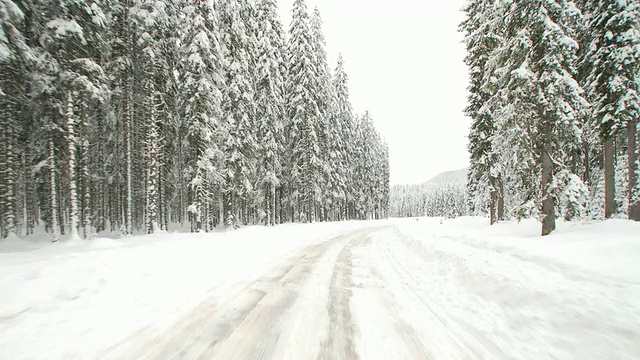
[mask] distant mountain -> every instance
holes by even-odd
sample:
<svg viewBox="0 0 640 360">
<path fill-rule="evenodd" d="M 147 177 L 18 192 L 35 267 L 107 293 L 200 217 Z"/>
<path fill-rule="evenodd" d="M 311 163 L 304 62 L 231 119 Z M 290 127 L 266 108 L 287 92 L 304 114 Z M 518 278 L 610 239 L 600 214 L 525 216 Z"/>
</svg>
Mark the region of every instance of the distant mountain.
<svg viewBox="0 0 640 360">
<path fill-rule="evenodd" d="M 431 185 L 454 184 L 462 184 L 462 185 L 466 184 L 467 178 L 467 174 L 468 168 L 457 170 L 444 172 L 435 176 L 423 184 L 426 185 Z"/>
</svg>

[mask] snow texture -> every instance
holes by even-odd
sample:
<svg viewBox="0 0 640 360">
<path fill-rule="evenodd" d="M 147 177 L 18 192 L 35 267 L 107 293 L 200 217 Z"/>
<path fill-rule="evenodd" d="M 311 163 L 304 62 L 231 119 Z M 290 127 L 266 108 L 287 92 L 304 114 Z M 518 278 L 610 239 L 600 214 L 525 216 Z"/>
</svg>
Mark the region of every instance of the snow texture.
<svg viewBox="0 0 640 360">
<path fill-rule="evenodd" d="M 541 241 L 536 221 L 508 222 L 489 227 L 485 218 L 461 218 L 453 220 L 422 218 L 372 222 L 277 226 L 273 228 L 252 227 L 232 232 L 205 234 L 168 233 L 119 239 L 98 238 L 90 242 L 49 244 L 16 239 L 0 242 L 0 359 L 177 358 L 235 359 L 253 358 L 296 359 L 488 358 L 631 359 L 640 354 L 640 261 L 640 224 L 618 219 L 594 224 L 559 223 L 559 230 Z"/>
</svg>

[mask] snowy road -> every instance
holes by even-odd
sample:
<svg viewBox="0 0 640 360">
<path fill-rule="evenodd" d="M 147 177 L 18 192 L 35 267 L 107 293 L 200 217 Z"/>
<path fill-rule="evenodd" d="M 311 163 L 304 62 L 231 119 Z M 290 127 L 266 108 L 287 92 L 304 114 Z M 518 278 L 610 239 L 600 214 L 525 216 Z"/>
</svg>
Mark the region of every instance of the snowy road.
<svg viewBox="0 0 640 360">
<path fill-rule="evenodd" d="M 480 359 L 496 358 L 619 359 L 640 357 L 640 315 L 639 310 L 640 284 L 552 264 L 545 260 L 518 256 L 503 249 L 428 232 L 428 226 L 414 227 L 386 225 L 356 231 L 307 247 L 284 259 L 273 269 L 252 279 L 219 290 L 168 331 L 153 338 L 139 337 L 123 346 L 127 358 L 144 359 Z"/>
<path fill-rule="evenodd" d="M 165 234 L 64 246 L 54 245 L 17 251 L 0 249 L 0 359 L 542 359 L 640 359 L 640 224 L 620 221 L 581 225 L 563 224 L 551 238 L 538 238 L 539 225 L 535 221 L 487 227 L 485 219 L 470 218 L 457 220 L 418 219 L 360 223 L 295 225 L 272 228 L 251 228 L 219 234 Z"/>
<path fill-rule="evenodd" d="M 192 313 L 168 332 L 152 339 L 143 337 L 121 345 L 127 357 L 139 359 L 277 359 L 289 358 L 356 359 L 356 326 L 349 306 L 355 289 L 363 286 L 354 284 L 354 271 L 368 271 L 362 265 L 353 264 L 359 259 L 354 252 L 370 244 L 372 235 L 383 228 L 374 228 L 352 232 L 309 246 L 282 260 L 279 265 L 255 279 L 222 289 L 194 309 Z"/>
</svg>

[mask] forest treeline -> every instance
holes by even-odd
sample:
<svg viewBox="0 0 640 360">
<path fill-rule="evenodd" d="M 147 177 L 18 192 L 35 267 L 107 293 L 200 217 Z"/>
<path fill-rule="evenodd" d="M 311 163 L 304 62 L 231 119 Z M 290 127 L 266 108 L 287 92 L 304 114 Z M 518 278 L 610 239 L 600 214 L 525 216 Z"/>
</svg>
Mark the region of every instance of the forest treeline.
<svg viewBox="0 0 640 360">
<path fill-rule="evenodd" d="M 288 35 L 279 20 L 275 0 L 39 0 L 0 0 L 0 229 L 3 237 L 29 234 L 42 225 L 55 241 L 63 234 L 88 237 L 100 231 L 149 232 L 167 229 L 171 223 L 191 223 L 191 231 L 206 231 L 221 225 L 322 221 L 387 217 L 389 189 L 388 148 L 374 127 L 368 113 L 355 115 L 350 104 L 348 81 L 341 56 L 334 71 L 329 69 L 319 10 L 309 13 L 304 0 L 295 0 Z"/>
<path fill-rule="evenodd" d="M 391 217 L 423 217 L 421 216 L 455 218 L 461 216 L 465 216 L 469 214 L 468 203 L 468 196 L 466 188 L 467 178 L 467 169 L 461 170 L 442 173 L 422 184 L 415 184 L 393 185 L 390 192 L 389 213 Z"/>
<path fill-rule="evenodd" d="M 468 53 L 466 60 L 470 70 L 469 104 L 465 112 L 473 119 L 469 138 L 470 162 L 468 185 L 470 209 L 471 214 L 490 213 L 491 223 L 510 217 L 538 217 L 542 223 L 542 234 L 546 235 L 555 229 L 555 219 L 560 216 L 568 220 L 581 217 L 606 218 L 616 215 L 640 221 L 640 187 L 638 183 L 638 118 L 640 114 L 640 1 L 634 0 L 469 0 L 465 9 L 467 18 L 461 25 Z"/>
</svg>

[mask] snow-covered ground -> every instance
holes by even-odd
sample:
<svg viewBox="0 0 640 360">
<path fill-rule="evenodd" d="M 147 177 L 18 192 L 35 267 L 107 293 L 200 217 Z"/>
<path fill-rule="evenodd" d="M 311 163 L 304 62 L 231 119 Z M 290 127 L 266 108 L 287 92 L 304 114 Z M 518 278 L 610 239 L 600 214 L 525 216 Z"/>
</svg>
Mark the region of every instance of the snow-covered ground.
<svg viewBox="0 0 640 360">
<path fill-rule="evenodd" d="M 549 237 L 538 238 L 539 226 L 536 222 L 509 222 L 491 227 L 478 217 L 447 220 L 420 218 L 367 222 L 280 226 L 273 228 L 253 227 L 231 232 L 207 234 L 174 233 L 67 244 L 36 244 L 15 240 L 0 242 L 0 359 L 305 359 L 310 358 L 333 359 L 465 359 L 469 358 L 530 359 L 611 359 L 640 358 L 640 224 L 619 220 L 590 224 L 560 223 L 559 230 Z"/>
</svg>

